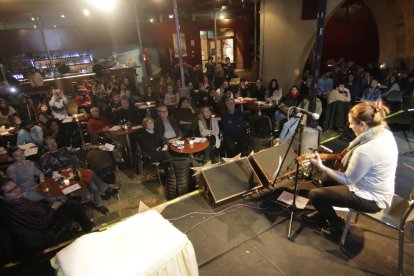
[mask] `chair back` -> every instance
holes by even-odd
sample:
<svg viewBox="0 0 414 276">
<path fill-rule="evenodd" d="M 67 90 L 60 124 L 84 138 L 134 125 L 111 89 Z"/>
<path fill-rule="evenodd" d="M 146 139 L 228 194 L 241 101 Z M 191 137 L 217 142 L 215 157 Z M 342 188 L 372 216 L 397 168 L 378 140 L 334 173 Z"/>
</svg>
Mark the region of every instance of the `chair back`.
<svg viewBox="0 0 414 276">
<path fill-rule="evenodd" d="M 259 138 L 267 137 L 272 136 L 272 126 L 269 117 L 265 116 L 252 116 L 250 119 L 250 126 L 252 133 L 253 136 Z"/>
</svg>

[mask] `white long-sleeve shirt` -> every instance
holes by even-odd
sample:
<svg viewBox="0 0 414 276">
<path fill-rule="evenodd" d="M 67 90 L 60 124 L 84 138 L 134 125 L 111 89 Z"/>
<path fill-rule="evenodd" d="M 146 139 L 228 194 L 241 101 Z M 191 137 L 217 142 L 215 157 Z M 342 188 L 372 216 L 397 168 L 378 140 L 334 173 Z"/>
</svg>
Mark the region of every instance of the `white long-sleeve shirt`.
<svg viewBox="0 0 414 276">
<path fill-rule="evenodd" d="M 395 183 L 395 177 L 398 159 L 398 148 L 392 132 L 384 128 L 383 132 L 380 136 L 357 147 L 352 154 L 348 167 L 344 173 L 335 171 L 328 169 L 326 173 L 337 182 L 348 185 L 350 190 L 360 197 L 369 200 L 375 201 L 379 208 L 385 208 L 390 205 L 394 193 Z"/>
</svg>

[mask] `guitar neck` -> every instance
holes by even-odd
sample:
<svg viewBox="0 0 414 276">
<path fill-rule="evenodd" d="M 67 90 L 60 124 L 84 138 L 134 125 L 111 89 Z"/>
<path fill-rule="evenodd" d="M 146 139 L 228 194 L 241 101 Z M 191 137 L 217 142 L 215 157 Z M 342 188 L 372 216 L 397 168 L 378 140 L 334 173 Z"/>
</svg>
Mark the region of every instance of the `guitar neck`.
<svg viewBox="0 0 414 276">
<path fill-rule="evenodd" d="M 341 153 L 331 154 L 322 154 L 324 153 L 320 154 L 319 155 L 322 161 L 323 160 L 338 160 L 342 159 L 342 155 Z M 310 159 L 309 157 L 305 155 L 302 155 L 297 158 L 298 162 L 302 162 Z"/>
</svg>

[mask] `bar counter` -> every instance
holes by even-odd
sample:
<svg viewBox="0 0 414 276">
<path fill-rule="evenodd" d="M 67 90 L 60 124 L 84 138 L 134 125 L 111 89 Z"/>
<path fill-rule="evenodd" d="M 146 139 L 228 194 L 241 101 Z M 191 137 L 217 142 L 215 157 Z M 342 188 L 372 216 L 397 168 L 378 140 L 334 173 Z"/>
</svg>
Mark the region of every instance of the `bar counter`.
<svg viewBox="0 0 414 276">
<path fill-rule="evenodd" d="M 32 87 L 28 79 L 23 79 L 20 83 L 22 93 L 36 93 L 49 91 L 51 86 L 62 89 L 66 95 L 75 95 L 75 92 L 72 83 L 77 83 L 77 85 L 82 85 L 83 80 L 95 77 L 95 73 L 90 72 L 88 73 L 72 73 L 61 75 L 55 78 L 48 77 L 43 79 L 45 83 L 40 87 Z M 104 78 L 107 79 L 112 75 L 115 75 L 121 83 L 123 77 L 127 76 L 130 80 L 134 82 L 136 75 L 136 67 L 128 67 L 126 68 L 112 68 L 103 70 Z"/>
</svg>

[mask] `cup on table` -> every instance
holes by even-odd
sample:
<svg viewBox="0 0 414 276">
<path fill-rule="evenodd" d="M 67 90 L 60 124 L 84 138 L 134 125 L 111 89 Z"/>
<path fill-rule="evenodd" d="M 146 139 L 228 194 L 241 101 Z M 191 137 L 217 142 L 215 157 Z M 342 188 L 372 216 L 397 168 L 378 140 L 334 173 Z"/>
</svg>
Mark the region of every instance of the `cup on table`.
<svg viewBox="0 0 414 276">
<path fill-rule="evenodd" d="M 191 148 L 194 144 L 194 141 L 191 139 L 190 138 L 189 143 L 189 144 Z"/>
<path fill-rule="evenodd" d="M 65 186 L 69 186 L 70 184 L 70 180 L 68 179 L 66 179 L 63 181 L 64 185 Z"/>
</svg>

